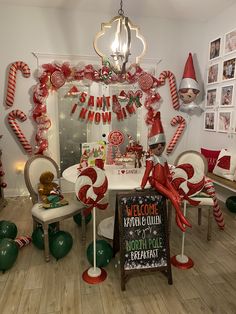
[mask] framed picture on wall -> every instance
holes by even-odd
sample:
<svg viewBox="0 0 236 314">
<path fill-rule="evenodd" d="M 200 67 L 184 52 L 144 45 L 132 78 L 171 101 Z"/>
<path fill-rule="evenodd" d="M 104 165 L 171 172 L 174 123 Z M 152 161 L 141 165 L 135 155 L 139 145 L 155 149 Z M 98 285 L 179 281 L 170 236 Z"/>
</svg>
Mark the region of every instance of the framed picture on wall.
<svg viewBox="0 0 236 314">
<path fill-rule="evenodd" d="M 221 41 L 222 43 L 221 37 L 219 37 L 215 39 L 210 42 L 209 47 L 209 60 L 212 60 L 216 58 L 220 57 L 221 53 Z"/>
<path fill-rule="evenodd" d="M 215 106 L 216 106 L 217 96 L 218 92 L 218 88 L 216 87 L 212 88 L 207 89 L 206 94 L 206 100 L 205 107 L 207 108 L 211 108 Z"/>
<path fill-rule="evenodd" d="M 213 64 L 208 67 L 207 82 L 208 84 L 212 84 L 217 83 L 219 78 L 218 79 L 219 75 L 219 63 L 214 63 L 216 64 Z"/>
<path fill-rule="evenodd" d="M 209 131 L 216 131 L 216 112 L 214 111 L 206 111 L 204 114 L 204 130 Z"/>
<path fill-rule="evenodd" d="M 233 84 L 229 84 L 227 85 L 221 86 L 220 99 L 220 107 L 225 107 L 223 108 L 232 107 L 234 104 L 234 86 Z"/>
<path fill-rule="evenodd" d="M 223 110 L 218 112 L 217 130 L 219 132 L 224 132 L 226 133 L 230 131 L 232 120 L 232 111 L 226 111 Z"/>
<path fill-rule="evenodd" d="M 232 30 L 232 31 L 225 34 L 224 47 L 224 54 L 228 54 L 234 52 L 236 52 L 236 29 L 234 30 Z"/>
<path fill-rule="evenodd" d="M 227 80 L 236 78 L 235 77 L 235 68 L 236 58 L 230 58 L 232 59 L 228 59 L 223 61 L 222 74 L 222 80 Z"/>
</svg>

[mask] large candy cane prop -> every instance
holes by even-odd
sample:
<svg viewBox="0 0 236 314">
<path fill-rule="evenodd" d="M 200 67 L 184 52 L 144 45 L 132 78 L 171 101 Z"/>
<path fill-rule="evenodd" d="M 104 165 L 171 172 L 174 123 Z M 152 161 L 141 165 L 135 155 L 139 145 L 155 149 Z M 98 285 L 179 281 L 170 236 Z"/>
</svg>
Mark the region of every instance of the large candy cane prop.
<svg viewBox="0 0 236 314">
<path fill-rule="evenodd" d="M 23 122 L 24 121 L 28 118 L 27 117 L 22 111 L 18 110 L 12 110 L 8 115 L 8 122 L 14 132 L 18 138 L 21 144 L 27 153 L 31 154 L 32 152 L 32 147 L 29 143 L 27 139 L 25 137 L 20 128 L 15 120 L 18 119 Z"/>
<path fill-rule="evenodd" d="M 176 82 L 175 77 L 173 73 L 169 71 L 162 71 L 158 79 L 160 81 L 161 85 L 163 85 L 165 84 L 165 80 L 168 78 L 169 81 L 170 91 L 172 101 L 172 105 L 175 110 L 178 110 L 180 107 L 178 93 L 176 85 Z"/>
<path fill-rule="evenodd" d="M 224 230 L 225 224 L 223 214 L 219 206 L 216 196 L 215 188 L 213 182 L 210 178 L 206 178 L 205 181 L 204 191 L 209 195 L 212 197 L 214 205 L 213 206 L 213 214 L 216 221 L 220 229 Z"/>
<path fill-rule="evenodd" d="M 176 126 L 177 124 L 179 125 L 174 135 L 169 143 L 167 147 L 167 155 L 171 153 L 174 149 L 177 143 L 183 132 L 186 125 L 186 123 L 185 119 L 181 116 L 177 116 L 173 118 L 170 123 L 172 126 Z"/>
<path fill-rule="evenodd" d="M 95 284 L 101 282 L 105 280 L 107 275 L 105 270 L 96 267 L 96 213 L 96 207 L 101 209 L 105 209 L 109 204 L 104 202 L 104 196 L 106 192 L 108 187 L 108 183 L 107 179 L 103 170 L 95 166 L 96 167 L 89 167 L 83 170 L 79 176 L 76 182 L 75 186 L 75 190 L 77 198 L 84 204 L 93 210 L 93 253 L 94 257 L 93 262 L 93 267 L 89 268 L 84 272 L 82 277 L 84 281 L 91 284 Z M 84 212 L 85 216 L 87 214 Z"/>
<path fill-rule="evenodd" d="M 15 93 L 16 83 L 16 75 L 18 70 L 20 70 L 22 73 L 24 77 L 28 78 L 30 75 L 30 69 L 28 65 L 22 61 L 16 61 L 14 64 L 13 62 L 9 70 L 8 79 L 7 91 L 6 98 L 6 105 L 8 106 L 12 106 L 14 102 Z"/>
</svg>

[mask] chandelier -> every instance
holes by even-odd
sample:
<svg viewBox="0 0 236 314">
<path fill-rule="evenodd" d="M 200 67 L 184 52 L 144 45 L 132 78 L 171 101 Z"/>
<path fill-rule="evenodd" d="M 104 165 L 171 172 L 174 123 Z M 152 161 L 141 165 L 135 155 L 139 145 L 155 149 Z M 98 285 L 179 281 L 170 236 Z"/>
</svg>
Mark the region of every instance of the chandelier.
<svg viewBox="0 0 236 314">
<path fill-rule="evenodd" d="M 114 17 L 107 23 L 101 23 L 101 31 L 96 34 L 93 44 L 96 52 L 102 59 L 102 63 L 108 62 L 115 73 L 119 74 L 123 74 L 127 72 L 128 64 L 130 67 L 130 62 L 138 64 L 145 53 L 146 49 L 146 43 L 144 38 L 139 32 L 139 27 L 132 24 L 128 17 L 124 16 L 123 5 L 123 1 L 121 0 L 120 3 L 120 8 L 118 11 L 119 15 Z M 132 55 L 131 52 L 131 44 L 137 43 L 136 47 L 132 47 Z M 99 45 L 99 41 L 101 41 L 103 45 Z"/>
</svg>

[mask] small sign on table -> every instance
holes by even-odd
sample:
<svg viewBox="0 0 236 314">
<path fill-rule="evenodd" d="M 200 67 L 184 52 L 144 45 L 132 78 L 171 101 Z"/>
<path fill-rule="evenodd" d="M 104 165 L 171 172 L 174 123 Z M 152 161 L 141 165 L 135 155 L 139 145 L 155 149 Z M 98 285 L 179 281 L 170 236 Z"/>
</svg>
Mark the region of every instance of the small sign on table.
<svg viewBox="0 0 236 314">
<path fill-rule="evenodd" d="M 145 191 L 117 194 L 114 233 L 114 239 L 113 248 L 114 254 L 120 250 L 121 285 L 121 289 L 125 291 L 125 283 L 128 276 L 136 272 L 156 270 L 161 271 L 168 277 L 168 283 L 172 285 L 172 276 L 170 259 L 168 227 L 166 205 L 166 199 L 155 191 L 151 190 L 143 190 Z"/>
</svg>

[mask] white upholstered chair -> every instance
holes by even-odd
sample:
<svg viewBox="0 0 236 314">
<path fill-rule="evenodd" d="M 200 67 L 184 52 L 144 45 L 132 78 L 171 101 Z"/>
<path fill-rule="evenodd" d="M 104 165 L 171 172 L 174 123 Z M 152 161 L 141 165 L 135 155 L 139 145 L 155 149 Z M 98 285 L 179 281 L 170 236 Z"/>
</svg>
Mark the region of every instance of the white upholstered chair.
<svg viewBox="0 0 236 314">
<path fill-rule="evenodd" d="M 59 222 L 75 215 L 82 212 L 84 208 L 83 204 L 76 200 L 70 200 L 68 205 L 56 208 L 45 209 L 40 206 L 40 203 L 38 203 L 38 189 L 39 179 L 41 174 L 46 171 L 50 171 L 54 174 L 54 178 L 60 181 L 60 173 L 59 168 L 56 162 L 51 158 L 46 156 L 40 155 L 36 155 L 30 158 L 29 158 L 25 165 L 24 172 L 24 176 L 26 185 L 31 197 L 33 204 L 32 210 L 31 210 L 33 221 L 33 228 L 35 229 L 39 223 L 42 225 L 44 236 L 44 249 L 45 259 L 47 263 L 50 259 L 48 230 L 49 224 L 54 223 L 58 223 L 59 228 Z M 82 214 L 82 237 L 85 231 L 85 221 Z"/>
<path fill-rule="evenodd" d="M 175 161 L 175 166 L 177 166 L 181 164 L 191 164 L 195 170 L 196 168 L 198 172 L 202 172 L 206 176 L 208 167 L 207 162 L 204 156 L 200 153 L 191 149 L 180 154 Z M 212 222 L 213 211 L 213 207 L 214 203 L 212 198 L 208 195 L 204 193 L 200 192 L 200 193 L 190 198 L 196 201 L 200 202 L 198 206 L 197 204 L 198 212 L 198 225 L 201 225 L 202 209 L 202 208 L 206 208 L 208 211 L 208 219 L 207 238 L 208 242 L 211 238 Z M 195 206 L 191 205 L 186 201 L 183 202 L 186 202 L 187 207 L 193 207 Z"/>
</svg>

